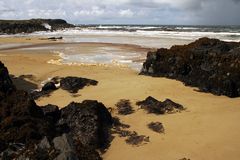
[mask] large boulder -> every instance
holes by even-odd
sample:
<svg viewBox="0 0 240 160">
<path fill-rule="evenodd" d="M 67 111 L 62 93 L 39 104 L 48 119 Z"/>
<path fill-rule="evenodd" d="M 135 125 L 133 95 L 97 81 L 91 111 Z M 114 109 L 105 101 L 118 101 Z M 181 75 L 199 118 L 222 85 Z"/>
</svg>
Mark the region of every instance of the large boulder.
<svg viewBox="0 0 240 160">
<path fill-rule="evenodd" d="M 49 121 L 45 120 L 44 115 L 40 107 L 37 106 L 34 101 L 30 99 L 26 91 L 16 91 L 0 97 L 0 140 L 4 141 L 8 143 L 10 142 L 25 143 L 35 143 L 36 140 L 40 140 L 43 136 L 47 136 L 51 137 L 54 136 L 54 124 Z"/>
<path fill-rule="evenodd" d="M 178 46 L 174 46 L 169 49 L 165 49 L 163 48 L 159 49 L 155 52 L 150 52 L 148 53 L 146 61 L 144 62 L 142 70 L 140 74 L 155 76 L 165 77 L 179 80 L 185 83 L 185 85 L 189 85 L 194 87 L 198 87 L 200 91 L 209 92 L 218 95 L 225 95 L 229 97 L 239 97 L 240 95 L 240 43 L 232 42 L 226 42 L 215 39 L 202 38 L 188 45 Z"/>
<path fill-rule="evenodd" d="M 93 148 L 103 148 L 107 145 L 108 141 L 109 133 L 109 128 L 111 127 L 112 123 L 112 119 L 111 115 L 103 104 L 96 101 L 90 100 L 86 100 L 81 103 L 75 103 L 73 102 L 61 110 L 61 117 L 59 121 L 59 125 L 62 125 L 67 124 L 68 127 L 69 125 L 71 135 L 72 135 L 74 140 L 80 140 L 83 145 L 83 146 L 87 146 Z"/>
</svg>

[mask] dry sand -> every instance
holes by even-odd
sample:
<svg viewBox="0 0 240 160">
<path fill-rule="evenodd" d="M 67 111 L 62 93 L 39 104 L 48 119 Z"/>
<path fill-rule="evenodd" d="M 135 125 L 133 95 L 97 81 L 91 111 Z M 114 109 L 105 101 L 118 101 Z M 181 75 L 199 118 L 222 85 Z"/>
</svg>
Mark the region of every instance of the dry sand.
<svg viewBox="0 0 240 160">
<path fill-rule="evenodd" d="M 240 98 L 233 99 L 223 96 L 215 96 L 211 94 L 194 91 L 194 88 L 184 86 L 181 82 L 164 78 L 155 78 L 139 75 L 130 69 L 113 66 L 76 66 L 48 64 L 47 61 L 51 59 L 59 60 L 58 56 L 43 50 L 38 50 L 30 54 L 18 49 L 14 50 L 0 51 L 0 59 L 8 68 L 10 73 L 16 76 L 33 74 L 34 78 L 27 79 L 28 83 L 24 82 L 15 81 L 16 85 L 22 89 L 30 89 L 39 86 L 41 82 L 50 77 L 59 76 L 77 76 L 89 78 L 99 81 L 98 86 L 90 86 L 83 89 L 78 92 L 77 96 L 73 96 L 67 92 L 60 89 L 52 93 L 50 97 L 41 98 L 36 102 L 40 105 L 53 104 L 63 107 L 72 101 L 80 102 L 86 99 L 92 99 L 97 100 L 105 104 L 105 106 L 115 108 L 115 104 L 121 99 L 129 99 L 132 103 L 136 112 L 127 116 L 119 116 L 121 121 L 131 126 L 130 130 L 136 131 L 141 135 L 145 135 L 150 137 L 150 142 L 144 145 L 137 147 L 126 144 L 123 138 L 115 137 L 112 142 L 110 147 L 106 153 L 102 155 L 104 160 L 178 160 L 185 157 L 194 160 L 240 160 L 240 154 L 239 150 L 240 146 Z M 148 114 L 144 111 L 137 108 L 136 101 L 145 99 L 148 96 L 152 96 L 160 100 L 164 100 L 169 98 L 178 103 L 182 104 L 187 110 L 180 113 L 159 116 L 152 114 Z M 157 121 L 162 122 L 165 128 L 165 134 L 158 134 L 148 129 L 146 125 L 153 121 Z M 116 115 L 116 111 L 113 111 L 113 115 Z"/>
</svg>

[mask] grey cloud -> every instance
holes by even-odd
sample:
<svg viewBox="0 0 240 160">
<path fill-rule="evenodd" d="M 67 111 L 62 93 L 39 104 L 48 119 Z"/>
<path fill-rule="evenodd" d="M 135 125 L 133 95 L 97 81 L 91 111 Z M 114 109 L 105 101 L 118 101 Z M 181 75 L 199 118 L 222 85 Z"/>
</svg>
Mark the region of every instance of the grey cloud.
<svg viewBox="0 0 240 160">
<path fill-rule="evenodd" d="M 0 0 L 0 18 L 9 19 L 38 18 L 36 17 L 45 18 L 63 18 L 73 23 L 138 23 L 171 24 L 240 24 L 239 14 L 240 16 L 240 0 L 171 0 L 173 1 L 165 0 L 93 0 L 24 0 L 26 1 L 18 0 Z"/>
</svg>

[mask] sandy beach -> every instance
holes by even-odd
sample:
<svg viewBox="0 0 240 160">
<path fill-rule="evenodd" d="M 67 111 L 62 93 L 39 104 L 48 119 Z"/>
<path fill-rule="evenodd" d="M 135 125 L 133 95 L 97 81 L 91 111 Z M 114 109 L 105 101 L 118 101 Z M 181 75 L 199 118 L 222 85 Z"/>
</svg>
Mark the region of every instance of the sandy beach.
<svg viewBox="0 0 240 160">
<path fill-rule="evenodd" d="M 223 96 L 217 96 L 207 93 L 197 92 L 193 87 L 187 87 L 181 82 L 164 78 L 156 78 L 138 75 L 138 72 L 127 67 L 123 67 L 115 65 L 82 65 L 52 64 L 48 62 L 51 60 L 55 62 L 60 59 L 59 55 L 48 50 L 34 49 L 36 50 L 25 50 L 21 48 L 0 50 L 0 59 L 7 67 L 11 75 L 17 76 L 26 75 L 33 75 L 24 82 L 18 80 L 14 80 L 15 85 L 20 89 L 27 90 L 36 89 L 40 87 L 41 83 L 49 78 L 55 77 L 78 76 L 93 79 L 99 82 L 97 86 L 89 86 L 84 88 L 74 95 L 60 89 L 54 92 L 48 97 L 42 97 L 35 102 L 39 105 L 54 104 L 63 107 L 73 101 L 78 102 L 88 99 L 97 100 L 102 103 L 107 107 L 113 108 L 112 115 L 120 117 L 121 121 L 131 126 L 129 130 L 137 132 L 142 135 L 149 136 L 149 143 L 138 146 L 132 146 L 124 142 L 125 138 L 121 138 L 116 135 L 106 153 L 102 155 L 104 160 L 171 160 L 178 160 L 184 158 L 195 160 L 212 160 L 210 159 L 224 160 L 229 159 L 234 160 L 238 160 L 240 156 L 239 147 L 240 149 L 240 127 L 238 122 L 240 115 L 240 98 L 230 98 Z M 139 108 L 134 104 L 138 101 L 143 100 L 148 96 L 152 96 L 161 101 L 168 98 L 184 106 L 187 110 L 175 114 L 159 115 L 149 114 Z M 87 52 L 91 52 L 92 47 L 98 45 L 102 45 L 107 47 L 112 44 L 98 44 L 94 43 L 76 44 L 64 44 L 64 42 L 53 42 L 46 40 L 19 38 L 0 38 L 1 44 L 18 43 L 28 43 L 31 45 L 42 43 L 46 45 L 54 43 L 61 43 L 61 45 L 55 45 L 55 47 L 63 45 L 65 46 L 76 45 L 79 50 Z M 121 116 L 117 114 L 115 104 L 121 99 L 129 99 L 135 111 L 134 113 L 126 116 Z M 165 130 L 164 134 L 155 133 L 146 126 L 151 122 L 162 122 Z M 145 52 L 148 50 L 132 46 L 124 46 L 122 49 Z"/>
</svg>

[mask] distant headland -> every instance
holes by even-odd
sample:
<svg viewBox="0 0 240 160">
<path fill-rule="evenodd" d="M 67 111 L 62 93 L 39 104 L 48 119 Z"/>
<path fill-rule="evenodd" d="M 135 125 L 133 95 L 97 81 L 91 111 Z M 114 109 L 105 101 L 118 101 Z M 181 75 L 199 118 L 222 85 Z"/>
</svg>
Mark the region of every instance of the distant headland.
<svg viewBox="0 0 240 160">
<path fill-rule="evenodd" d="M 65 20 L 61 19 L 31 19 L 29 20 L 0 20 L 0 34 L 8 34 L 27 33 L 31 33 L 37 31 L 51 31 L 61 29 L 74 27 L 74 25 L 72 24 L 67 23 Z"/>
</svg>

